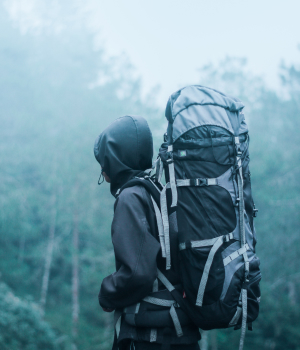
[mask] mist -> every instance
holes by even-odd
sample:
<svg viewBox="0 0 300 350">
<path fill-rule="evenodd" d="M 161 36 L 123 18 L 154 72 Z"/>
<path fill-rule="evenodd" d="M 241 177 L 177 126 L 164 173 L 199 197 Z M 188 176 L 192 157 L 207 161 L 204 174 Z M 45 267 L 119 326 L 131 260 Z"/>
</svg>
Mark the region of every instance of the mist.
<svg viewBox="0 0 300 350">
<path fill-rule="evenodd" d="M 298 180 L 300 173 L 299 160 L 300 58 L 297 46 L 299 39 L 298 2 L 285 1 L 285 7 L 277 2 L 267 2 L 259 6 L 257 1 L 243 4 L 229 0 L 226 6 L 219 1 L 209 4 L 193 1 L 185 3 L 166 1 L 163 5 L 155 1 L 144 5 L 135 1 L 100 4 L 95 1 L 48 1 L 2 1 L 0 8 L 0 230 L 0 347 L 6 350 L 35 349 L 87 350 L 110 349 L 113 337 L 113 315 L 102 312 L 97 299 L 102 279 L 114 270 L 114 257 L 110 234 L 114 199 L 110 193 L 108 184 L 97 185 L 101 169 L 93 154 L 94 140 L 107 125 L 122 115 L 140 115 L 146 118 L 154 135 L 155 157 L 162 142 L 166 126 L 164 106 L 170 93 L 187 84 L 199 84 L 209 86 L 240 98 L 246 105 L 245 116 L 250 128 L 250 164 L 253 196 L 259 212 L 255 222 L 258 238 L 257 253 L 260 258 L 263 278 L 260 316 L 254 324 L 254 331 L 247 334 L 245 349 L 298 349 L 300 340 L 299 273 L 300 240 L 299 229 L 300 188 Z M 207 332 L 201 345 L 203 350 L 232 349 L 238 347 L 239 332 L 231 329 Z M 186 19 L 179 26 L 181 15 Z M 225 22 L 229 29 L 224 31 Z M 200 25 L 196 20 L 198 12 Z"/>
</svg>

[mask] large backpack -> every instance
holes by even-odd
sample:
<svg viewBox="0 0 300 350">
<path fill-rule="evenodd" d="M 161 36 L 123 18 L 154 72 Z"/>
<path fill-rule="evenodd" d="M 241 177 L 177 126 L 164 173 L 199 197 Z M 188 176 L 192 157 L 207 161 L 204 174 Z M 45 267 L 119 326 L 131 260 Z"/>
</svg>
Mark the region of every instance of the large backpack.
<svg viewBox="0 0 300 350">
<path fill-rule="evenodd" d="M 180 261 L 180 274 L 184 292 L 176 290 L 159 271 L 157 276 L 170 292 L 177 303 L 200 329 L 206 330 L 231 327 L 242 328 L 240 346 L 242 350 L 247 324 L 250 330 L 259 312 L 260 291 L 259 284 L 261 277 L 258 258 L 255 253 L 256 237 L 253 219 L 257 211 L 252 198 L 249 165 L 249 135 L 243 112 L 244 105 L 237 99 L 225 95 L 215 90 L 198 85 L 185 87 L 171 95 L 166 108 L 166 117 L 168 121 L 168 128 L 156 162 L 156 173 L 149 186 L 148 181 L 140 180 L 151 194 L 156 213 L 162 254 L 166 259 L 166 270 L 171 269 L 174 249 L 171 245 L 175 242 Z M 175 316 L 174 325 L 180 330 Z M 124 186 L 139 184 L 135 181 Z M 161 182 L 165 172 L 165 185 Z"/>
<path fill-rule="evenodd" d="M 180 259 L 181 278 L 186 298 L 189 303 L 190 314 L 197 325 L 204 330 L 234 326 L 242 328 L 240 345 L 242 349 L 247 322 L 249 329 L 259 313 L 260 291 L 259 284 L 261 277 L 259 266 L 260 262 L 255 253 L 256 237 L 253 219 L 257 211 L 252 198 L 249 165 L 249 135 L 243 112 L 244 105 L 237 99 L 225 95 L 218 91 L 198 85 L 185 87 L 170 96 L 166 110 L 168 125 L 165 141 L 160 148 L 156 174 L 157 182 L 161 182 L 162 172 L 165 171 L 166 184 L 162 188 L 160 205 L 164 234 L 162 242 L 162 249 L 166 258 L 166 268 L 171 269 L 172 257 L 170 253 L 170 236 L 178 236 L 178 252 Z"/>
</svg>

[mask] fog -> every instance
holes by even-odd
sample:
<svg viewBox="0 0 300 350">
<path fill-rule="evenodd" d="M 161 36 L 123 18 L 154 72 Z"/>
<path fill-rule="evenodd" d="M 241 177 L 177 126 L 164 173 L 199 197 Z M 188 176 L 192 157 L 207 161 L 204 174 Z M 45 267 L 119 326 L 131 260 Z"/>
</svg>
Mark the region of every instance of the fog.
<svg viewBox="0 0 300 350">
<path fill-rule="evenodd" d="M 296 1 L 191 1 L 125 1 L 103 2 L 91 0 L 76 1 L 9 0 L 0 3 L 0 306 L 0 348 L 6 350 L 111 350 L 113 335 L 113 315 L 102 312 L 97 299 L 102 279 L 114 271 L 114 257 L 110 234 L 114 200 L 110 193 L 108 184 L 97 185 L 100 168 L 93 155 L 94 140 L 106 126 L 118 117 L 128 114 L 146 117 L 154 136 L 155 158 L 166 128 L 164 107 L 170 94 L 186 84 L 203 84 L 240 98 L 245 104 L 245 116 L 250 129 L 251 182 L 254 199 L 259 212 L 255 222 L 258 240 L 257 253 L 261 260 L 262 278 L 261 312 L 252 332 L 247 332 L 245 349 L 299 349 L 300 291 L 299 269 L 300 243 L 299 130 L 300 88 L 299 16 L 300 4 Z M 231 350 L 238 347 L 240 332 L 231 329 L 208 332 L 201 343 L 201 350 Z"/>
</svg>

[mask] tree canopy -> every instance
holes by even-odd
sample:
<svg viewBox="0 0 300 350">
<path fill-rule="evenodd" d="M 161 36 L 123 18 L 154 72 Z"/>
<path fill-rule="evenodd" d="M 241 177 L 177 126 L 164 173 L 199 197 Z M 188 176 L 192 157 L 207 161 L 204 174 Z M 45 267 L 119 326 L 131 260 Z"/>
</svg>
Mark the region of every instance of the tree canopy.
<svg viewBox="0 0 300 350">
<path fill-rule="evenodd" d="M 92 35 L 84 30 L 65 29 L 60 35 L 52 34 L 34 35 L 30 33 L 22 34 L 12 26 L 4 14 L 0 12 L 0 164 L 1 170 L 0 195 L 0 270 L 1 274 L 0 297 L 1 308 L 0 321 L 0 347 L 4 349 L 71 349 L 75 344 L 78 350 L 110 349 L 112 339 L 112 316 L 101 311 L 97 298 L 102 278 L 114 271 L 114 260 L 110 236 L 110 227 L 114 200 L 109 192 L 107 184 L 97 185 L 100 168 L 93 156 L 93 142 L 106 125 L 118 117 L 127 114 L 137 114 L 146 117 L 154 134 L 156 153 L 164 131 L 163 111 L 150 100 L 141 98 L 139 79 L 133 78 L 131 66 L 125 61 L 105 58 L 104 52 L 94 48 Z M 240 58 L 227 58 L 217 66 L 209 65 L 200 70 L 198 82 L 235 95 L 245 102 L 245 117 L 250 126 L 250 145 L 252 189 L 259 215 L 255 223 L 258 237 L 257 249 L 263 275 L 261 313 L 254 325 L 254 331 L 247 336 L 245 349 L 299 349 L 300 319 L 299 297 L 300 285 L 298 266 L 300 253 L 299 216 L 299 147 L 300 69 L 296 66 L 281 66 L 279 71 L 282 89 L 279 93 L 266 86 L 262 79 L 248 73 L 246 61 Z M 214 332 L 208 343 L 209 349 L 231 349 L 238 344 L 239 332 L 228 330 Z"/>
</svg>

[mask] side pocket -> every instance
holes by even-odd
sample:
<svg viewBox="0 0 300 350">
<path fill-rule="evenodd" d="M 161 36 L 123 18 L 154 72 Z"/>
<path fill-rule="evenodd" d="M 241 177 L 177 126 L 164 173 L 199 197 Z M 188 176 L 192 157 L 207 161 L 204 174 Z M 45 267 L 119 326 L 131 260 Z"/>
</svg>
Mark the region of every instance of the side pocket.
<svg viewBox="0 0 300 350">
<path fill-rule="evenodd" d="M 261 293 L 259 284 L 261 280 L 261 274 L 259 266 L 260 264 L 260 260 L 256 257 L 250 262 L 250 266 L 249 281 L 247 284 L 248 309 L 248 313 L 247 322 L 252 322 L 258 317 L 259 311 L 259 304 L 261 296 Z"/>
</svg>

